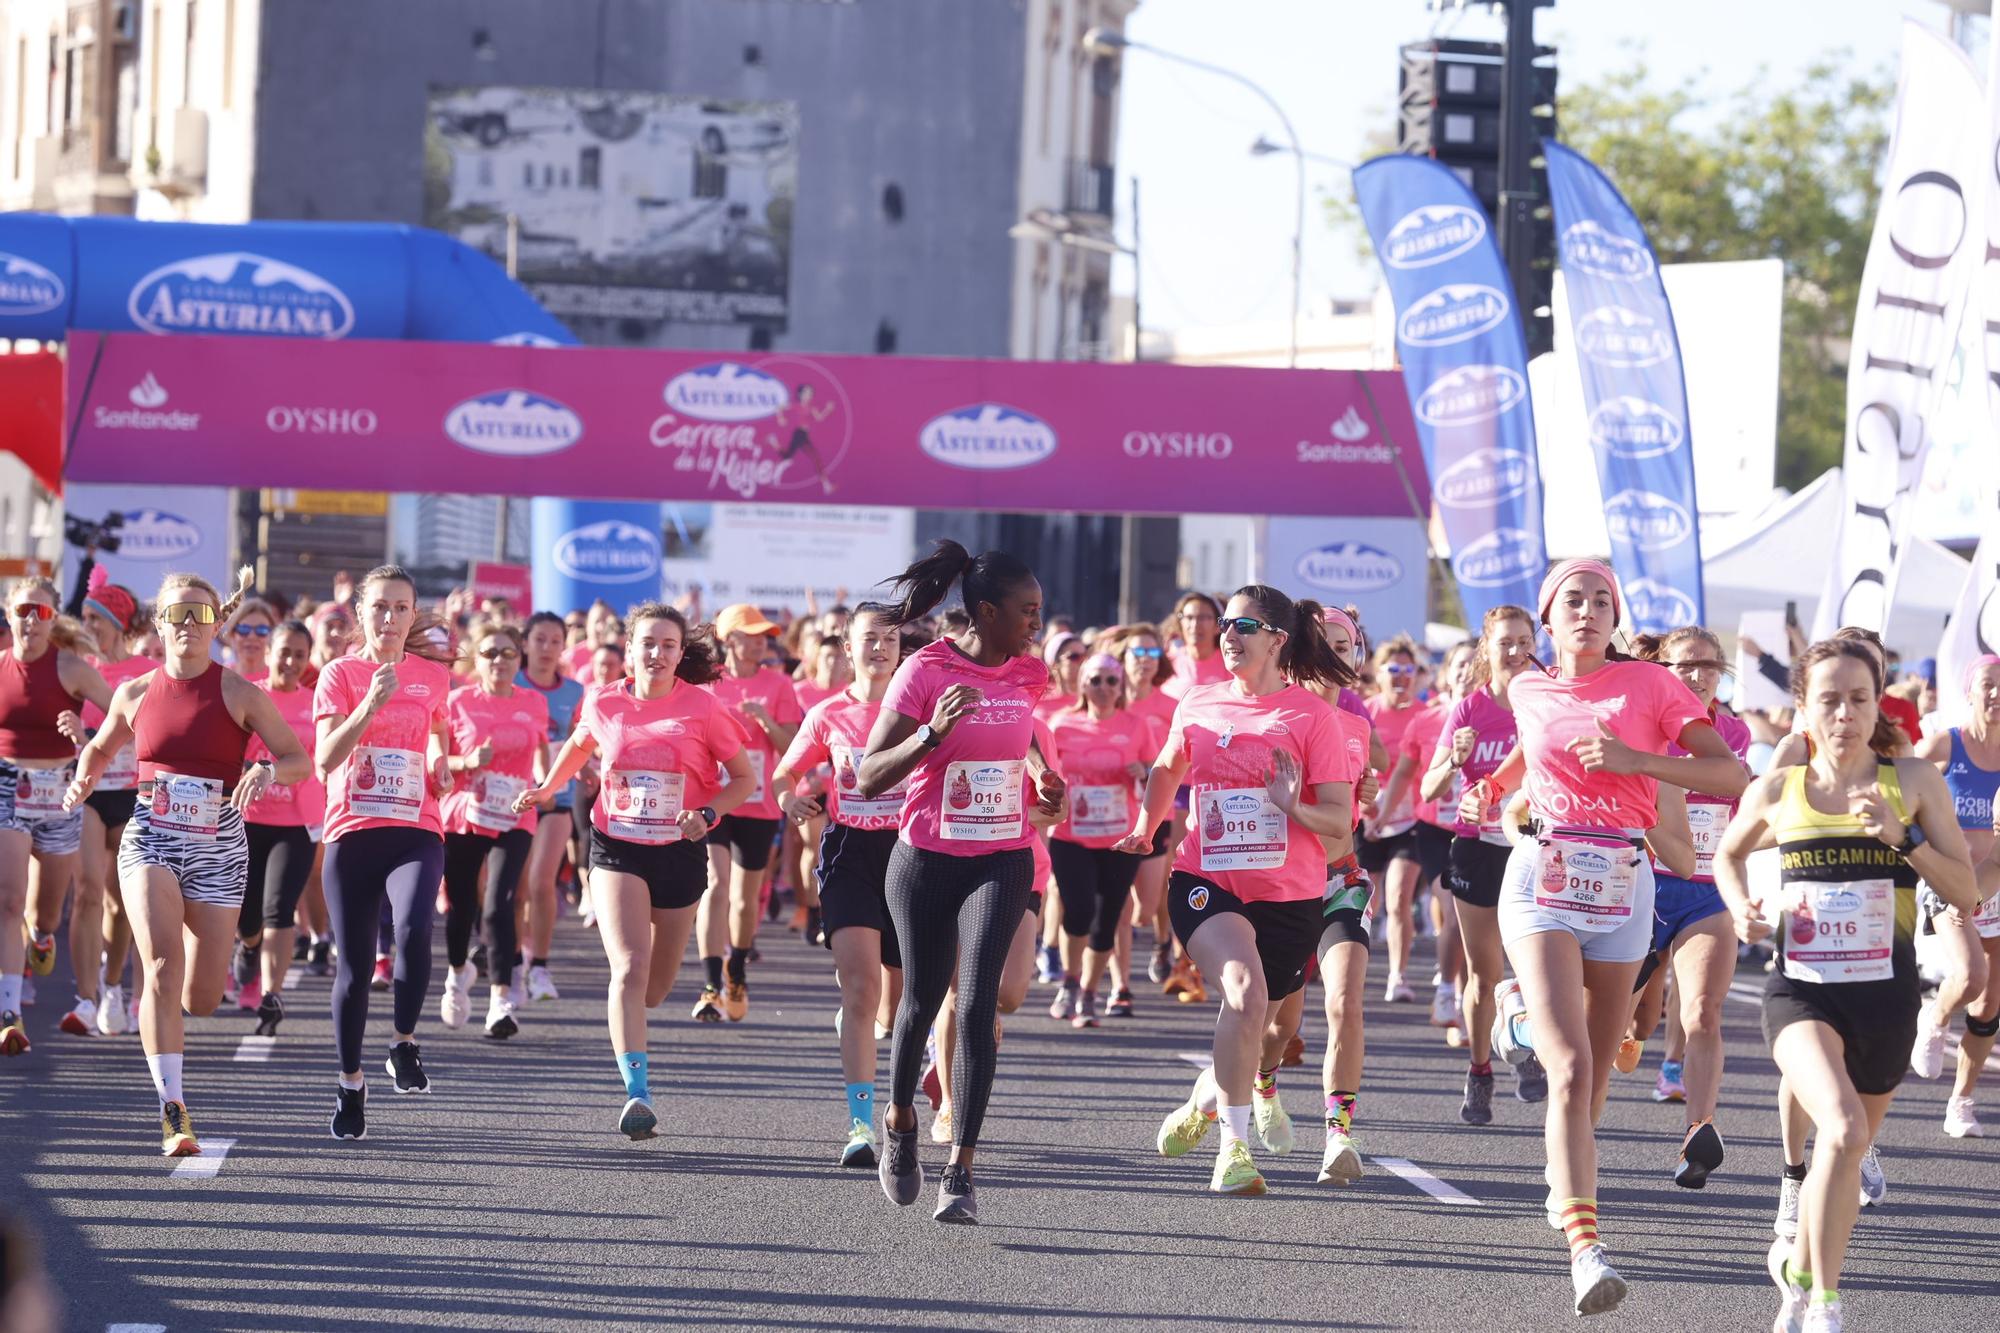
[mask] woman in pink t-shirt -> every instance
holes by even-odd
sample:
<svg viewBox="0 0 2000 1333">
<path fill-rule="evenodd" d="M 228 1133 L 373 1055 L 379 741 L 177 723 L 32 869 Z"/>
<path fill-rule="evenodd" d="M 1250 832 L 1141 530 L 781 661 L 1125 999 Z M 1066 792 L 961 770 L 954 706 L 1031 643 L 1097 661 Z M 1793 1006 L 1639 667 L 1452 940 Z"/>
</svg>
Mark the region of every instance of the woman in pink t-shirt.
<svg viewBox="0 0 2000 1333">
<path fill-rule="evenodd" d="M 260 957 L 259 998 L 253 1006 L 259 1017 L 258 1035 L 275 1036 L 284 1016 L 283 987 L 292 959 L 297 908 L 319 856 L 326 808 L 325 786 L 315 774 L 297 783 L 274 783 L 243 811 L 248 851 L 247 887 L 238 931 L 247 951 Z M 264 690 L 308 754 L 316 744 L 313 710 L 314 692 L 302 684 L 312 649 L 311 631 L 295 619 L 281 624 L 273 635 L 268 654 L 269 674 L 253 683 Z M 269 749 L 254 737 L 244 755 L 249 763 L 270 757 Z"/>
<path fill-rule="evenodd" d="M 1138 625 L 1110 631 L 1102 642 L 1119 659 L 1126 683 L 1125 710 L 1146 719 L 1152 726 L 1151 752 L 1145 757 L 1149 766 L 1166 738 L 1177 701 L 1162 688 L 1174 673 L 1158 635 L 1150 626 Z M 1154 945 L 1148 970 L 1149 979 L 1156 984 L 1166 983 L 1175 963 L 1171 926 L 1165 910 L 1165 888 L 1171 856 L 1181 831 L 1176 815 L 1170 812 L 1156 830 L 1151 850 L 1142 855 L 1134 883 L 1136 921 L 1152 930 Z M 1133 976 L 1133 919 L 1129 918 L 1120 926 L 1113 971 L 1129 989 Z M 1108 1011 L 1114 1016 L 1130 1016 L 1115 1007 Z"/>
<path fill-rule="evenodd" d="M 1275 1069 L 1291 1030 L 1277 1026 L 1286 999 L 1304 987 L 1306 968 L 1322 935 L 1328 861 L 1352 836 L 1352 786 L 1360 771 L 1333 709 L 1306 686 L 1350 683 L 1354 673 L 1328 646 L 1316 602 L 1292 600 L 1276 588 L 1251 584 L 1232 595 L 1222 620 L 1221 649 L 1232 679 L 1225 684 L 1195 687 L 1181 698 L 1171 732 L 1148 778 L 1144 802 L 1119 850 L 1143 853 L 1184 780 L 1191 789 L 1192 829 L 1180 844 L 1167 890 L 1175 934 L 1205 976 L 1220 984 L 1224 997 L 1213 1043 L 1214 1069 L 1199 1076 L 1189 1101 L 1168 1116 L 1157 1139 L 1163 1155 L 1182 1156 L 1203 1137 L 1219 1112 L 1225 1129 L 1210 1188 L 1217 1193 L 1262 1194 L 1265 1186 L 1248 1149 L 1249 1119 L 1255 1104 L 1260 1138 L 1279 1152 L 1289 1146 L 1290 1123 L 1276 1097 L 1252 1097 L 1258 1072 Z"/>
<path fill-rule="evenodd" d="M 902 625 L 928 614 L 958 583 L 971 625 L 958 640 L 939 639 L 903 661 L 890 684 L 857 775 L 859 795 L 870 800 L 907 781 L 900 835 L 889 864 L 885 893 L 904 965 L 905 985 L 894 1034 L 891 1104 L 883 1120 L 888 1147 L 879 1175 L 885 1194 L 899 1206 L 913 1203 L 923 1188 L 914 1105 L 926 1035 L 957 972 L 959 1017 L 953 1075 L 953 1151 L 940 1184 L 937 1221 L 964 1224 L 978 1221 L 970 1167 L 990 1095 L 997 1050 L 995 1021 L 1003 972 L 1035 885 L 1026 781 L 1034 778 L 1041 805 L 1059 811 L 1065 787 L 1033 740 L 1033 712 L 1049 685 L 1049 669 L 1030 650 L 1041 628 L 1042 590 L 1025 563 L 1001 551 L 974 556 L 948 539 L 892 581 L 902 594 L 893 618 Z"/>
<path fill-rule="evenodd" d="M 1172 676 L 1159 686 L 1167 696 L 1177 701 L 1190 689 L 1200 685 L 1223 683 L 1229 679 L 1229 672 L 1220 651 L 1220 624 L 1223 608 L 1215 599 L 1202 592 L 1189 592 L 1182 595 L 1162 629 L 1167 635 L 1179 637 L 1180 649 L 1172 655 Z"/>
<path fill-rule="evenodd" d="M 748 798 L 756 784 L 737 724 L 718 700 L 702 687 L 720 672 L 717 647 L 708 636 L 692 632 L 680 610 L 649 602 L 631 612 L 631 676 L 587 693 L 573 732 L 538 785 L 515 798 L 517 812 L 552 800 L 595 754 L 602 759 L 602 786 L 591 812 L 589 885 L 611 971 L 606 1023 L 627 1096 L 617 1127 L 633 1141 L 654 1137 L 658 1121 L 650 1092 L 646 1010 L 662 1002 L 673 985 L 709 875 L 702 844 L 724 815 Z"/>
<path fill-rule="evenodd" d="M 1384 1000 L 1408 1003 L 1416 998 L 1405 979 L 1414 937 L 1414 899 L 1419 886 L 1421 866 L 1415 831 L 1416 806 L 1414 786 L 1405 783 L 1399 792 L 1392 790 L 1391 776 L 1407 730 L 1424 710 L 1416 692 L 1418 661 L 1416 644 L 1403 635 L 1379 644 L 1372 657 L 1376 689 L 1366 700 L 1366 709 L 1387 752 L 1387 763 L 1375 773 L 1381 790 L 1377 813 L 1364 820 L 1362 837 L 1355 851 L 1361 866 L 1384 890 L 1383 907 L 1389 956 Z"/>
<path fill-rule="evenodd" d="M 1606 1259 L 1597 1232 L 1595 1119 L 1630 1012 L 1630 991 L 1653 936 L 1654 880 L 1643 844 L 1659 819 L 1660 783 L 1734 798 L 1748 778 L 1694 695 L 1665 668 L 1617 655 L 1610 642 L 1622 610 L 1614 577 L 1600 561 L 1572 560 L 1555 566 L 1541 586 L 1538 609 L 1556 650 L 1556 671 L 1523 673 L 1510 686 L 1519 735 L 1518 751 L 1466 796 L 1461 813 L 1486 808 L 1520 785 L 1535 821 L 1533 834 L 1514 844 L 1497 911 L 1502 935 L 1532 1018 L 1535 1049 L 1549 1073 L 1548 1153 L 1549 1217 L 1568 1237 L 1577 1311 L 1590 1314 L 1616 1308 L 1627 1287 Z M 1677 741 L 1689 754 L 1678 758 L 1667 753 Z"/>
</svg>

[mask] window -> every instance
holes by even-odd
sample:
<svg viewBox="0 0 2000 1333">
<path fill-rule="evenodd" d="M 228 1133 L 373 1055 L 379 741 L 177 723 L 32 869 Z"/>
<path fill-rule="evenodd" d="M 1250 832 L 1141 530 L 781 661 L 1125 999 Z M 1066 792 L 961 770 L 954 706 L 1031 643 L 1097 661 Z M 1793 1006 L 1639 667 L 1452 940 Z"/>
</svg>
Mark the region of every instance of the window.
<svg viewBox="0 0 2000 1333">
<path fill-rule="evenodd" d="M 482 154 L 476 159 L 476 174 L 478 186 L 491 188 L 494 183 L 493 163 L 490 157 Z"/>
<path fill-rule="evenodd" d="M 581 189 L 596 190 L 600 188 L 600 180 L 602 149 L 593 145 L 580 150 L 577 170 L 578 184 Z"/>
</svg>

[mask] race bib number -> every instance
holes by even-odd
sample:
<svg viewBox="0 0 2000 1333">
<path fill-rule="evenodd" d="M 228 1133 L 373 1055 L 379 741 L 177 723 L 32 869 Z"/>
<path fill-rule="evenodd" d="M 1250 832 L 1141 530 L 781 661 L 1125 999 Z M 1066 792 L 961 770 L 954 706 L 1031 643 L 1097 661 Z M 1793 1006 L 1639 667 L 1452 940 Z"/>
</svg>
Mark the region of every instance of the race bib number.
<svg viewBox="0 0 2000 1333">
<path fill-rule="evenodd" d="M 1972 920 L 1977 933 L 1984 939 L 2000 938 L 2000 893 L 1993 897 L 1986 899 L 1974 914 Z"/>
<path fill-rule="evenodd" d="M 35 821 L 63 818 L 62 798 L 73 775 L 73 768 L 66 766 L 45 769 L 25 768 L 17 769 L 18 776 L 15 800 L 15 816 L 22 821 Z"/>
<path fill-rule="evenodd" d="M 1023 810 L 1024 759 L 999 761 L 956 761 L 947 765 L 941 810 L 940 837 L 951 840 L 976 841 L 1010 840 L 1020 837 L 1025 828 Z"/>
<path fill-rule="evenodd" d="M 138 764 L 135 745 L 128 744 L 115 754 L 106 766 L 94 790 L 101 791 L 122 791 L 134 789 L 138 783 Z"/>
<path fill-rule="evenodd" d="M 1786 885 L 1783 923 L 1784 974 L 1791 979 L 1820 984 L 1833 984 L 1889 980 L 1893 977 L 1894 885 L 1890 878 L 1836 883 L 1797 883 Z"/>
<path fill-rule="evenodd" d="M 685 778 L 683 773 L 640 770 L 614 770 L 606 774 L 601 799 L 606 802 L 608 832 L 616 838 L 648 845 L 662 845 L 680 840 L 682 836 L 677 820 L 683 809 Z"/>
<path fill-rule="evenodd" d="M 350 762 L 347 794 L 349 810 L 356 816 L 415 823 L 420 819 L 424 801 L 426 777 L 424 754 L 415 751 L 364 746 L 356 749 Z"/>
<path fill-rule="evenodd" d="M 1200 866 L 1204 872 L 1271 869 L 1284 865 L 1289 834 L 1288 817 L 1270 802 L 1265 790 L 1252 788 L 1220 788 L 1199 792 L 1197 824 L 1200 840 Z"/>
<path fill-rule="evenodd" d="M 480 828 L 500 832 L 510 831 L 519 825 L 521 816 L 514 811 L 513 803 L 520 794 L 528 789 L 528 783 L 519 777 L 483 771 L 474 780 L 472 805 L 467 821 Z"/>
<path fill-rule="evenodd" d="M 1070 788 L 1070 820 L 1072 832 L 1081 838 L 1121 837 L 1131 829 L 1130 801 L 1132 793 L 1129 784 L 1082 785 Z"/>
<path fill-rule="evenodd" d="M 829 747 L 832 755 L 836 812 L 845 818 L 861 820 L 892 819 L 899 817 L 902 811 L 906 788 L 904 783 L 899 783 L 892 789 L 873 797 L 863 798 L 858 791 L 858 769 L 864 750 L 858 747 L 836 744 Z"/>
<path fill-rule="evenodd" d="M 1557 916 L 1574 929 L 1596 933 L 1614 931 L 1631 921 L 1640 858 L 1632 847 L 1621 840 L 1587 840 L 1580 838 L 1549 837 L 1538 841 L 1538 862 L 1535 879 L 1536 906 Z"/>
<path fill-rule="evenodd" d="M 187 777 L 162 772 L 155 775 L 150 810 L 150 827 L 155 832 L 187 841 L 212 842 L 217 838 L 223 799 L 222 783 L 218 780 Z"/>
</svg>

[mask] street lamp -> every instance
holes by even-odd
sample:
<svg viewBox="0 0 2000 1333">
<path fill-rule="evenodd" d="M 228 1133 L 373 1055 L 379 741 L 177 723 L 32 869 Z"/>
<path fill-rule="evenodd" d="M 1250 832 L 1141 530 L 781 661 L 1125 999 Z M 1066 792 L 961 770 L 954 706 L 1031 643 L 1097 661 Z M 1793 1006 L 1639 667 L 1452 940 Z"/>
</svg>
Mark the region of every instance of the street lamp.
<svg viewBox="0 0 2000 1333">
<path fill-rule="evenodd" d="M 1288 145 L 1275 143 L 1260 135 L 1249 149 L 1252 156 L 1262 156 L 1281 153 L 1294 153 L 1310 161 L 1340 169 L 1351 173 L 1357 165 L 1345 160 L 1307 150 L 1296 149 Z"/>
<path fill-rule="evenodd" d="M 1262 99 L 1277 117 L 1283 128 L 1295 163 L 1295 224 L 1292 242 L 1292 297 L 1288 365 L 1295 369 L 1298 362 L 1298 336 L 1302 283 L 1302 243 L 1305 206 L 1305 156 L 1290 120 L 1276 100 L 1262 87 L 1240 73 L 1130 39 L 1122 33 L 1101 27 L 1093 27 L 1086 32 L 1082 45 L 1092 55 L 1108 56 L 1128 50 L 1144 51 L 1164 59 L 1230 80 L 1246 88 Z"/>
</svg>

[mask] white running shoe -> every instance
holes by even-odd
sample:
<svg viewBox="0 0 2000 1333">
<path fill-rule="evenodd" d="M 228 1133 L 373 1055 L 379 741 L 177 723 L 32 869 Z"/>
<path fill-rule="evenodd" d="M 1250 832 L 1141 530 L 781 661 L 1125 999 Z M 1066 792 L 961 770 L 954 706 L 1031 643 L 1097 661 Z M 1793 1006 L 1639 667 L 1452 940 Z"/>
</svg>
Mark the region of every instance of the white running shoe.
<svg viewBox="0 0 2000 1333">
<path fill-rule="evenodd" d="M 1955 1138 L 1984 1138 L 1984 1130 L 1976 1115 L 1973 1098 L 1953 1096 L 1948 1101 L 1943 1124 L 1945 1134 Z"/>
<path fill-rule="evenodd" d="M 1800 1221 L 1800 1200 L 1803 1182 L 1781 1175 L 1781 1187 L 1780 1198 L 1773 1224 L 1774 1235 L 1785 1241 L 1796 1240 Z"/>
<path fill-rule="evenodd" d="M 1414 1003 L 1415 993 L 1400 974 L 1391 973 L 1386 982 L 1383 1001 L 1391 1003 Z"/>
<path fill-rule="evenodd" d="M 1321 1168 L 1317 1178 L 1318 1182 L 1348 1185 L 1356 1183 L 1363 1176 L 1362 1163 L 1357 1144 L 1351 1133 L 1336 1126 L 1328 1126 Z"/>
<path fill-rule="evenodd" d="M 516 1009 L 525 1007 L 528 1002 L 526 979 L 527 969 L 516 965 L 509 988 L 509 998 Z"/>
<path fill-rule="evenodd" d="M 1841 1304 L 1838 1298 L 1830 1302 L 1812 1302 L 1807 1310 L 1802 1327 L 1802 1333 L 1841 1333 L 1842 1327 Z"/>
<path fill-rule="evenodd" d="M 1579 1316 L 1610 1312 L 1616 1309 L 1627 1293 L 1627 1284 L 1609 1264 L 1600 1245 L 1591 1245 L 1572 1259 L 1572 1275 L 1576 1312 Z"/>
<path fill-rule="evenodd" d="M 1460 1021 L 1460 1003 L 1456 986 L 1446 983 L 1437 986 L 1434 992 L 1431 1007 L 1430 1022 L 1432 1026 L 1443 1028 L 1457 1025 Z"/>
<path fill-rule="evenodd" d="M 1767 1253 L 1767 1270 L 1781 1293 L 1781 1306 L 1772 1326 L 1774 1333 L 1802 1333 L 1804 1318 L 1810 1302 L 1810 1293 L 1803 1287 L 1789 1282 L 1784 1268 L 1792 1250 L 1792 1242 L 1782 1239 L 1775 1240 Z"/>
<path fill-rule="evenodd" d="M 538 964 L 528 970 L 526 982 L 526 995 L 530 1002 L 560 999 L 559 992 L 546 965 Z"/>
<path fill-rule="evenodd" d="M 90 1036 L 97 1035 L 97 1004 L 95 1000 L 78 997 L 72 1010 L 65 1014 L 59 1022 L 60 1030 L 71 1035 Z"/>
<path fill-rule="evenodd" d="M 1562 1214 L 1552 1186 L 1549 1193 L 1545 1199 L 1545 1220 L 1550 1229 L 1560 1232 L 1566 1231 L 1563 1220 Z"/>
<path fill-rule="evenodd" d="M 447 968 L 445 985 L 440 999 L 440 1020 L 446 1026 L 452 1028 L 462 1027 L 469 1019 L 471 1010 L 470 995 L 476 972 L 472 963 L 468 962 L 459 968 Z"/>
<path fill-rule="evenodd" d="M 504 990 L 492 992 L 485 1024 L 485 1032 L 488 1037 L 497 1040 L 505 1040 L 519 1032 L 519 1024 L 515 1016 L 517 1008 L 510 994 Z"/>
<path fill-rule="evenodd" d="M 1920 1011 L 1917 1037 L 1913 1046 L 1910 1061 L 1911 1070 L 1921 1079 L 1936 1079 L 1942 1070 L 1947 1037 L 1947 1025 L 1938 1022 L 1934 1006 L 1931 1002 L 1926 1002 Z"/>
<path fill-rule="evenodd" d="M 1519 1066 L 1533 1056 L 1533 1044 L 1525 1003 L 1518 980 L 1509 977 L 1495 988 L 1496 1014 L 1491 1035 L 1493 1049 L 1507 1064 Z"/>
<path fill-rule="evenodd" d="M 893 1033 L 893 1027 L 877 1021 L 873 1026 L 877 1042 L 887 1040 Z"/>
<path fill-rule="evenodd" d="M 1887 1193 L 1887 1182 L 1877 1154 L 1875 1145 L 1871 1142 L 1860 1165 L 1860 1207 L 1871 1207 L 1882 1202 Z"/>
<path fill-rule="evenodd" d="M 109 985 L 104 987 L 102 1001 L 97 1012 L 97 1026 L 100 1034 L 108 1036 L 120 1035 L 128 1030 L 127 1000 L 121 986 Z"/>
<path fill-rule="evenodd" d="M 1294 1143 L 1293 1119 L 1282 1105 L 1281 1096 L 1275 1091 L 1267 1096 L 1253 1090 L 1252 1105 L 1255 1131 L 1264 1148 L 1275 1155 L 1283 1155 L 1290 1152 Z"/>
</svg>

